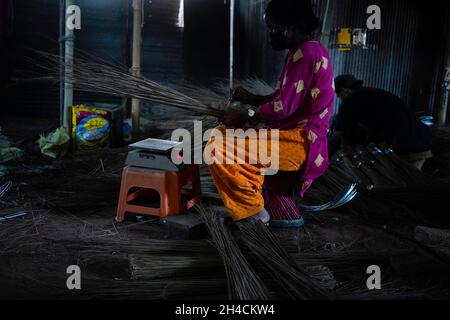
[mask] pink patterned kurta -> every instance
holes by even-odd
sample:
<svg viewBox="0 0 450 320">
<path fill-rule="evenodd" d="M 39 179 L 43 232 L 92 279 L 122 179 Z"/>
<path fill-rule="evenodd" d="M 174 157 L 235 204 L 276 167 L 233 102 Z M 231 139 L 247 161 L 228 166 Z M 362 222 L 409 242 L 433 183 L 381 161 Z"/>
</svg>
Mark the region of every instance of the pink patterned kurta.
<svg viewBox="0 0 450 320">
<path fill-rule="evenodd" d="M 273 96 L 273 100 L 259 107 L 259 115 L 267 121 L 270 128 L 275 129 L 286 130 L 301 127 L 306 131 L 309 142 L 309 156 L 303 172 L 301 183 L 302 187 L 299 195 L 303 196 L 314 180 L 323 175 L 328 166 L 328 146 L 327 135 L 329 131 L 335 96 L 334 83 L 334 77 L 328 53 L 325 47 L 316 41 L 308 41 L 301 44 L 295 49 L 290 51 L 286 58 L 284 67 Z"/>
</svg>

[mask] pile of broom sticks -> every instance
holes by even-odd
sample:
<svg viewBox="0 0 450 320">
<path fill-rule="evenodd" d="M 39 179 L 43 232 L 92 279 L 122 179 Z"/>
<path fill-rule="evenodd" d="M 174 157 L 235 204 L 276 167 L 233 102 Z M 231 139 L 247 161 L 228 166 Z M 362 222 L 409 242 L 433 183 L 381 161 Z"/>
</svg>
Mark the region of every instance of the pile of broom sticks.
<svg viewBox="0 0 450 320">
<path fill-rule="evenodd" d="M 263 266 L 267 269 L 269 274 L 276 282 L 285 293 L 288 298 L 295 300 L 318 299 L 332 299 L 332 294 L 326 290 L 322 288 L 308 275 L 302 269 L 280 244 L 277 238 L 265 225 L 260 222 L 256 223 L 242 222 L 239 227 L 243 241 L 259 262 Z"/>
<path fill-rule="evenodd" d="M 233 300 L 267 300 L 271 297 L 269 291 L 249 263 L 242 253 L 231 233 L 221 221 L 218 213 L 209 207 L 203 206 L 198 206 L 197 209 L 203 217 L 208 230 L 211 236 L 212 243 L 217 250 L 221 257 L 225 268 L 229 294 L 229 298 Z"/>
<path fill-rule="evenodd" d="M 268 284 L 275 284 L 283 292 L 285 297 L 292 299 L 328 299 L 333 296 L 306 273 L 281 245 L 273 233 L 262 223 L 253 223 L 245 221 L 239 223 L 239 239 L 245 251 L 241 251 L 241 248 L 231 232 L 220 220 L 219 214 L 211 207 L 201 206 L 197 209 L 202 213 L 213 244 L 217 249 L 225 265 L 228 286 L 231 298 L 244 299 L 266 298 L 270 297 L 264 283 L 251 266 L 249 261 L 258 262 L 257 266 L 265 271 L 268 276 L 273 282 L 268 281 L 267 276 L 263 280 Z"/>
</svg>

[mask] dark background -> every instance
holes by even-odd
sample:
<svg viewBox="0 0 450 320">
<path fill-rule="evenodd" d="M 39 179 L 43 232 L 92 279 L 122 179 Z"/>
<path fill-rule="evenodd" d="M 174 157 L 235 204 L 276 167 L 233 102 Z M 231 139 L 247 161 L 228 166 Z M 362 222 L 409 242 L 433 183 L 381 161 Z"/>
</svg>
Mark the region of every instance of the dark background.
<svg viewBox="0 0 450 320">
<path fill-rule="evenodd" d="M 435 114 L 440 98 L 439 88 L 448 57 L 449 25 L 449 2 L 442 0 L 419 1 L 403 0 L 334 0 L 331 27 L 365 27 L 367 17 L 366 8 L 373 3 L 382 8 L 382 30 L 369 32 L 368 41 L 376 49 L 342 52 L 329 48 L 335 74 L 352 73 L 365 81 L 367 85 L 383 88 L 401 96 L 416 113 Z M 229 0 L 185 0 L 185 28 L 177 27 L 180 0 L 145 0 L 145 15 L 143 57 L 143 74 L 151 79 L 166 84 L 182 84 L 187 81 L 210 85 L 214 80 L 228 78 L 229 49 Z M 33 71 L 34 67 L 24 56 L 30 57 L 29 48 L 57 52 L 59 32 L 59 0 L 14 0 L 15 14 L 12 37 L 2 35 L 0 71 L 3 86 L 0 98 L 0 112 L 10 114 L 26 114 L 57 117 L 59 110 L 59 89 L 44 83 L 22 83 L 11 86 L 11 79 L 16 80 Z M 130 64 L 130 50 L 132 13 L 129 7 L 129 0 L 78 0 L 77 4 L 82 8 L 82 30 L 76 31 L 76 48 L 125 66 Z M 267 0 L 237 0 L 236 27 L 236 77 L 256 76 L 273 85 L 281 66 L 283 55 L 272 51 L 268 45 L 263 15 Z M 118 101 L 109 97 L 75 93 L 75 102 L 99 101 Z M 314 0 L 317 15 L 324 19 L 326 0 Z"/>
</svg>

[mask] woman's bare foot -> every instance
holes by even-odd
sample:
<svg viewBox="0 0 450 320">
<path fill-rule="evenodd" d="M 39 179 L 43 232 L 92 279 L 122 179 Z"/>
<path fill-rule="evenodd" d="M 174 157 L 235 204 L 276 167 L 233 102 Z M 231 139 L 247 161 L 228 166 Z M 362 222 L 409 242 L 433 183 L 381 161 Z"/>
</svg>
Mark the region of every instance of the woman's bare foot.
<svg viewBox="0 0 450 320">
<path fill-rule="evenodd" d="M 255 222 L 260 221 L 265 224 L 268 224 L 270 220 L 270 216 L 266 209 L 263 208 L 260 212 L 249 218 L 250 221 Z"/>
</svg>

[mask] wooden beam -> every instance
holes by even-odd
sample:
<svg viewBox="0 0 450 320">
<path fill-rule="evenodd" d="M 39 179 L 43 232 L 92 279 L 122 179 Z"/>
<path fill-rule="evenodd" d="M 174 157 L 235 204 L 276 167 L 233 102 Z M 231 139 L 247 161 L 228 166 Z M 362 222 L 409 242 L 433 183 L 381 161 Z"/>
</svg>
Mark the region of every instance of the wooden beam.
<svg viewBox="0 0 450 320">
<path fill-rule="evenodd" d="M 143 12 L 143 0 L 133 0 L 132 7 L 133 5 L 133 29 L 132 70 L 132 74 L 135 76 L 141 76 L 141 69 L 142 47 L 142 34 Z M 131 114 L 132 118 L 133 140 L 138 140 L 140 137 L 140 117 L 141 101 L 137 99 L 132 99 L 132 109 Z"/>
<path fill-rule="evenodd" d="M 68 28 L 67 23 L 66 23 L 69 17 L 67 10 L 70 6 L 74 5 L 74 0 L 66 0 L 65 3 L 65 59 L 64 57 L 65 63 L 65 74 L 73 74 L 74 52 L 74 30 Z M 73 104 L 73 84 L 69 80 L 67 75 L 64 82 L 64 106 L 62 118 L 62 124 L 65 128 L 70 129 L 70 120 L 69 111 Z"/>
</svg>

